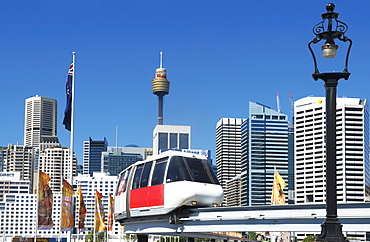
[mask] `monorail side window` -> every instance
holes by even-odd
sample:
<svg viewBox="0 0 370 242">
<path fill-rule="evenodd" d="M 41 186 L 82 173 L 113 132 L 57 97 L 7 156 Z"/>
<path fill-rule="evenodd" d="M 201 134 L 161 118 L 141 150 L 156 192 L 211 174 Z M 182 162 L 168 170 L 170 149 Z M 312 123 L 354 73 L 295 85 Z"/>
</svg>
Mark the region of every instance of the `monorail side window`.
<svg viewBox="0 0 370 242">
<path fill-rule="evenodd" d="M 144 164 L 141 164 L 137 166 L 136 169 L 133 180 L 132 189 L 138 189 L 140 184 L 140 180 L 143 170 Z"/>
<path fill-rule="evenodd" d="M 171 182 L 180 181 L 192 181 L 192 179 L 190 175 L 182 157 L 178 156 L 173 156 L 171 159 L 168 169 L 166 180 L 167 183 Z"/>
<path fill-rule="evenodd" d="M 167 163 L 168 159 L 169 158 L 165 158 L 163 159 L 157 160 L 155 165 L 154 167 L 151 184 L 153 186 L 163 184 L 164 176 Z"/>
<path fill-rule="evenodd" d="M 152 162 L 145 163 L 142 175 L 140 181 L 140 188 L 145 187 L 147 187 L 149 179 L 149 176 L 153 162 L 151 161 Z"/>
<path fill-rule="evenodd" d="M 129 176 L 131 168 L 130 170 L 127 170 L 121 174 L 117 188 L 116 194 L 117 196 L 122 195 L 120 194 L 126 191 L 127 184 L 127 180 Z"/>
</svg>

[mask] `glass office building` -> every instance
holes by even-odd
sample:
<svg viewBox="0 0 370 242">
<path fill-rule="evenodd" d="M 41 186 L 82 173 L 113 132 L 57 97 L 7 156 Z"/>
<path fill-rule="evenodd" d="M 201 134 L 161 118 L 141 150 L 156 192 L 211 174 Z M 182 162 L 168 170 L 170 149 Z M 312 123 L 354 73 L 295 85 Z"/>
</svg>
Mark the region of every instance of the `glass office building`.
<svg viewBox="0 0 370 242">
<path fill-rule="evenodd" d="M 251 205 L 265 205 L 271 203 L 271 197 L 274 174 L 274 170 L 276 169 L 288 185 L 288 120 L 288 116 L 259 103 L 249 102 L 249 118 L 241 124 L 241 148 L 242 152 L 241 157 L 242 205 L 246 206 Z M 284 190 L 288 198 L 288 186 Z"/>
<path fill-rule="evenodd" d="M 106 139 L 99 141 L 94 141 L 90 136 L 89 141 L 84 141 L 84 147 L 83 168 L 83 174 L 89 174 L 92 176 L 94 171 L 95 172 L 101 172 L 101 158 L 102 152 L 107 151 L 108 143 Z"/>
</svg>

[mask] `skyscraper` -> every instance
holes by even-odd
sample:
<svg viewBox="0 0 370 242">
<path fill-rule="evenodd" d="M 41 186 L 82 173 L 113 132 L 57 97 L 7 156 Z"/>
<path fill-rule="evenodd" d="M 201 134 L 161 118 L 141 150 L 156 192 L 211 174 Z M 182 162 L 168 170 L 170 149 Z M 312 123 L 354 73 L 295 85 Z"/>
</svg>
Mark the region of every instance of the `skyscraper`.
<svg viewBox="0 0 370 242">
<path fill-rule="evenodd" d="M 288 116 L 259 103 L 249 102 L 249 116 L 247 120 L 243 122 L 241 127 L 242 145 L 242 171 L 241 175 L 242 183 L 242 205 L 265 205 L 271 203 L 271 194 L 275 168 L 280 174 L 287 184 L 288 182 Z"/>
<path fill-rule="evenodd" d="M 46 136 L 57 137 L 57 101 L 54 99 L 46 97 L 37 96 L 26 99 L 25 114 L 24 140 L 24 145 L 39 148 L 40 143 L 42 142 L 42 138 Z"/>
<path fill-rule="evenodd" d="M 168 125 L 157 125 L 153 132 L 153 154 L 158 154 L 163 151 L 170 149 L 190 149 L 190 130 L 191 130 L 190 126 Z"/>
<path fill-rule="evenodd" d="M 225 198 L 224 200 L 227 205 L 228 194 L 230 194 L 227 190 L 227 181 L 232 179 L 237 176 L 241 174 L 241 124 L 246 120 L 241 118 L 223 118 L 217 122 L 216 129 L 216 156 L 217 176 L 219 181 L 221 185 L 225 191 Z"/>
<path fill-rule="evenodd" d="M 336 120 L 337 178 L 337 198 L 338 202 L 364 202 L 366 194 L 365 187 L 370 185 L 369 142 L 369 111 L 366 99 L 352 98 L 337 98 Z M 326 172 L 325 127 L 325 98 L 321 97 L 308 97 L 298 100 L 294 103 L 295 131 L 295 168 L 296 180 L 295 178 L 296 203 L 325 202 L 326 189 L 325 176 Z"/>
<path fill-rule="evenodd" d="M 89 174 L 92 176 L 94 171 L 95 172 L 101 172 L 101 158 L 102 152 L 107 151 L 108 143 L 106 139 L 99 141 L 95 141 L 90 137 L 89 136 L 89 141 L 84 141 L 84 147 L 83 168 L 83 174 Z"/>
</svg>

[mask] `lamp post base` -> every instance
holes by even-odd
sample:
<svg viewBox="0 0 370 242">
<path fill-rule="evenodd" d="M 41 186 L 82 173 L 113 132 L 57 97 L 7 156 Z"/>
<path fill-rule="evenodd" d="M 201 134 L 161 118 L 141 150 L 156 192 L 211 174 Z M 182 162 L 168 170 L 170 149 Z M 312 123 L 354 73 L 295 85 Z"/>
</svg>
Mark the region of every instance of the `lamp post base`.
<svg viewBox="0 0 370 242">
<path fill-rule="evenodd" d="M 328 241 L 332 242 L 336 241 L 341 242 L 348 242 L 343 235 L 342 230 L 342 226 L 338 219 L 337 218 L 333 218 L 329 219 L 327 218 L 321 226 L 321 233 L 316 240 L 321 242 Z"/>
</svg>

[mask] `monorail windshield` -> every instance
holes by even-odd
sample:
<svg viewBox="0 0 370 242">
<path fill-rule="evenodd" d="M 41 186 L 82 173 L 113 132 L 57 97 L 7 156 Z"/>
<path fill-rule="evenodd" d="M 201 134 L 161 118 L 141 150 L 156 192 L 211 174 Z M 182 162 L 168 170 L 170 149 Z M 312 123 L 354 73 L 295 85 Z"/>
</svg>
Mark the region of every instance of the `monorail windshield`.
<svg viewBox="0 0 370 242">
<path fill-rule="evenodd" d="M 189 181 L 214 184 L 219 184 L 219 183 L 211 167 L 207 161 L 195 158 L 186 157 L 178 156 L 173 156 L 170 161 L 169 165 L 166 179 L 166 183 L 178 181 Z"/>
</svg>

